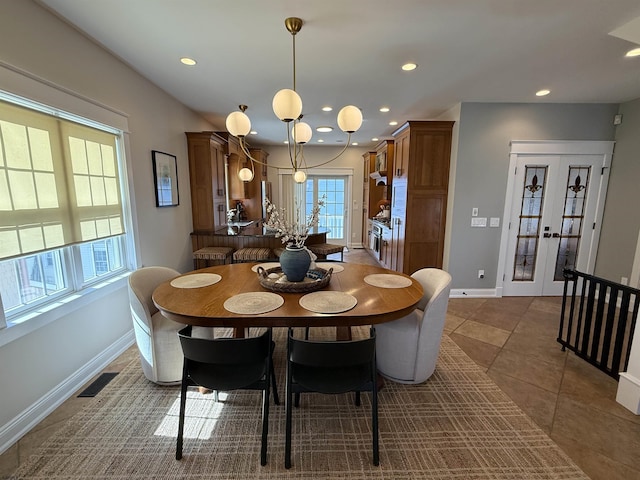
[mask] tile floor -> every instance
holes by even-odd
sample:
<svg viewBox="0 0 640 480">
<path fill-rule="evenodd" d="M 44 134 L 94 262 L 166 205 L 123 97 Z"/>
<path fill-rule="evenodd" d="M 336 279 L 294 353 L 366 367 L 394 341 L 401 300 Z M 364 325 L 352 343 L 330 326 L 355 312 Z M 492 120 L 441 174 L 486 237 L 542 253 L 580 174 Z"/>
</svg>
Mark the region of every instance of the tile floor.
<svg viewBox="0 0 640 480">
<path fill-rule="evenodd" d="M 450 300 L 445 331 L 515 402 L 594 480 L 640 480 L 640 416 L 636 416 L 615 402 L 617 382 L 569 352 L 562 352 L 556 340 L 561 298 L 555 297 L 505 297 L 500 299 L 494 298 L 455 298 Z M 6 478 L 50 435 L 67 419 L 88 402 L 96 401 L 91 398 L 78 398 L 74 395 L 11 448 L 0 456 L 0 478 Z M 119 371 L 138 355 L 133 346 L 104 371 Z M 345 251 L 345 261 L 364 263 L 376 263 L 364 250 Z"/>
</svg>

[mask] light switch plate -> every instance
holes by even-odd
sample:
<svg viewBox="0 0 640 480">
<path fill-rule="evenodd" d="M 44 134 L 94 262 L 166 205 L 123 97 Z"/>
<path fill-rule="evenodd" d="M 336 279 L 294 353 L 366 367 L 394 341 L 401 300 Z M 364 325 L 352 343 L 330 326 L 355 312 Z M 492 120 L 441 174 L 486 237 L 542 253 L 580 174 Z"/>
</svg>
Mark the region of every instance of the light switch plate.
<svg viewBox="0 0 640 480">
<path fill-rule="evenodd" d="M 491 217 L 490 220 L 490 227 L 499 227 L 500 225 L 500 218 L 498 217 Z"/>
<path fill-rule="evenodd" d="M 485 217 L 476 217 L 471 219 L 471 227 L 486 227 L 487 225 L 487 218 Z"/>
<path fill-rule="evenodd" d="M 472 210 L 472 217 L 477 217 L 479 212 L 478 209 L 478 207 L 474 207 Z"/>
</svg>

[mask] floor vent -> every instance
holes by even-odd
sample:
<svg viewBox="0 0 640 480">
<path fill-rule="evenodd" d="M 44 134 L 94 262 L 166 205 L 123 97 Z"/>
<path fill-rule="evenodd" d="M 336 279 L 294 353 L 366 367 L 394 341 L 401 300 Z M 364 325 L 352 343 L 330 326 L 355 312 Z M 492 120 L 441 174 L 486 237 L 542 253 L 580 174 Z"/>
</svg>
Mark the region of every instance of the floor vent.
<svg viewBox="0 0 640 480">
<path fill-rule="evenodd" d="M 95 397 L 119 372 L 110 372 L 108 373 L 103 373 L 91 384 L 83 391 L 77 397 Z"/>
</svg>

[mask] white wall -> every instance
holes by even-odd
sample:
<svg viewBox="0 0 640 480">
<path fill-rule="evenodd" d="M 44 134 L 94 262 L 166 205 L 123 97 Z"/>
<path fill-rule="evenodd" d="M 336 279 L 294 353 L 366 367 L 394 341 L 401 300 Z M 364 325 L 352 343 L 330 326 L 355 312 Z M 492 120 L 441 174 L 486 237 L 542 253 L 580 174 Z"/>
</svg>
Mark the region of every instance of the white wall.
<svg viewBox="0 0 640 480">
<path fill-rule="evenodd" d="M 190 237 L 191 215 L 186 138 L 183 132 L 220 129 L 211 125 L 101 48 L 30 0 L 3 0 L 0 4 L 0 60 L 54 84 L 124 113 L 127 117 L 130 130 L 128 160 L 131 168 L 140 260 L 143 265 L 165 265 L 186 272 L 192 265 Z M 7 441 L 17 440 L 27 426 L 44 414 L 52 402 L 59 402 L 61 395 L 69 394 L 67 390 L 98 368 L 132 341 L 126 283 L 122 281 L 106 295 L 75 310 L 42 328 L 3 345 L 0 353 L 0 451 L 8 447 Z M 156 208 L 153 185 L 151 150 L 160 150 L 177 156 L 180 197 L 180 206 L 171 208 Z M 0 89 L 8 88 L 0 82 Z M 8 335 L 5 329 L 0 335 Z"/>
</svg>

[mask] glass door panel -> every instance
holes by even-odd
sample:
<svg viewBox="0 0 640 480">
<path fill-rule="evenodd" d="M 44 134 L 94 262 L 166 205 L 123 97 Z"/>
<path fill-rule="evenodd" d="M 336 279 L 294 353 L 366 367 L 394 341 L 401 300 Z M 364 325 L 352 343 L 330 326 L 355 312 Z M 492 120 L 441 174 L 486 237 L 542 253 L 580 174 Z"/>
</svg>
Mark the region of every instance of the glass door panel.
<svg viewBox="0 0 640 480">
<path fill-rule="evenodd" d="M 328 229 L 327 240 L 331 240 L 331 243 L 342 244 L 346 244 L 347 208 L 346 209 L 347 189 L 347 177 L 337 176 L 314 176 L 310 175 L 307 179 L 306 184 L 305 207 L 306 214 L 309 215 L 314 205 L 320 198 L 325 197 L 325 204 L 320 213 L 319 226 Z"/>
</svg>

